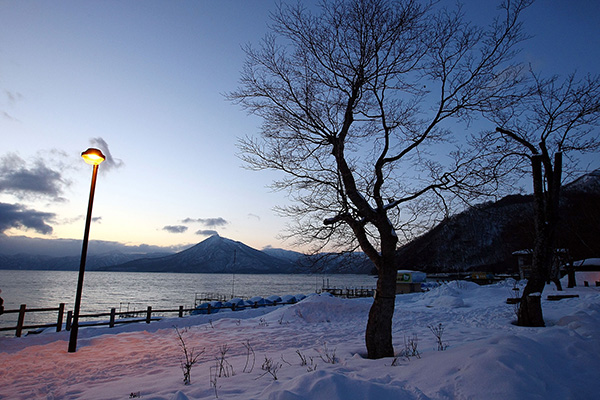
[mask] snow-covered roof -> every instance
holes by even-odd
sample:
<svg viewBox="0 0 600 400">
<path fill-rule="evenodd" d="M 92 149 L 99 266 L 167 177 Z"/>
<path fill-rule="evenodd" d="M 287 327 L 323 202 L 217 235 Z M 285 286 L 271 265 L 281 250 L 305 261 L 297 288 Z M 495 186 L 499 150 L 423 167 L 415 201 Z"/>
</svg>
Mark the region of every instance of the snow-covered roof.
<svg viewBox="0 0 600 400">
<path fill-rule="evenodd" d="M 578 267 L 583 266 L 600 266 L 600 258 L 587 258 L 589 259 L 579 260 L 574 262 L 574 265 Z"/>
</svg>

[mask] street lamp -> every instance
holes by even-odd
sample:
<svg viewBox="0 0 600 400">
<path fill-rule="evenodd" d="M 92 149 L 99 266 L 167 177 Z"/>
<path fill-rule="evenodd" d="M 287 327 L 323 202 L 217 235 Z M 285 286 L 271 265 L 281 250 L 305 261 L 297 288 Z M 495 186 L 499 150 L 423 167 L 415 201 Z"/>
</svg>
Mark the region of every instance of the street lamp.
<svg viewBox="0 0 600 400">
<path fill-rule="evenodd" d="M 82 249 L 77 288 L 69 341 L 68 352 L 76 352 L 77 345 L 78 323 L 80 308 L 83 284 L 90 226 L 93 203 L 97 174 L 99 164 L 105 160 L 105 157 L 100 150 L 94 148 L 90 148 L 81 154 L 86 163 L 93 165 L 93 169 L 91 185 L 87 213 Z"/>
</svg>

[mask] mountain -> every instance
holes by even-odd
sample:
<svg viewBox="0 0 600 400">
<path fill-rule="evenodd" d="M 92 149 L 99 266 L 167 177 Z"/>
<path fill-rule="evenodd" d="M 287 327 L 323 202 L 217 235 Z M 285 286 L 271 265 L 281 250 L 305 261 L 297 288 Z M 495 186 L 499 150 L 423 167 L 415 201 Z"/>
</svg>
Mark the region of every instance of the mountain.
<svg viewBox="0 0 600 400">
<path fill-rule="evenodd" d="M 600 193 L 600 169 L 597 169 L 576 179 L 562 189 L 568 193 L 587 193 L 596 194 Z"/>
<path fill-rule="evenodd" d="M 214 235 L 190 248 L 172 255 L 156 258 L 145 258 L 131 261 L 121 264 L 99 269 L 104 271 L 155 272 L 204 273 L 291 273 L 296 272 L 296 266 L 292 261 L 275 257 L 250 247 L 240 242 L 221 237 L 218 235 Z"/>
<path fill-rule="evenodd" d="M 498 272 L 513 272 L 517 270 L 517 262 L 512 253 L 517 250 L 533 248 L 534 235 L 532 195 L 512 195 L 503 198 L 497 202 L 490 202 L 475 206 L 443 221 L 430 231 L 398 249 L 399 268 L 417 269 L 428 272 L 483 271 Z M 560 215 L 557 238 L 557 247 L 569 250 L 570 256 L 576 260 L 600 255 L 600 184 L 600 170 L 596 170 L 577 179 L 571 183 L 563 186 L 561 194 Z"/>
</svg>

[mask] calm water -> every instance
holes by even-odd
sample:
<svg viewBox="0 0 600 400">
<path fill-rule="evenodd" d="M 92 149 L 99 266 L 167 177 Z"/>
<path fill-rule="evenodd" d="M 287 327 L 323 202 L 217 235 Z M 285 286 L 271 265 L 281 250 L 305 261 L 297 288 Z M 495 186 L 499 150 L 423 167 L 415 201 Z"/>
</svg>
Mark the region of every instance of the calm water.
<svg viewBox="0 0 600 400">
<path fill-rule="evenodd" d="M 215 274 L 134 273 L 90 271 L 85 273 L 81 310 L 81 314 L 109 312 L 112 307 L 125 311 L 128 307 L 133 310 L 141 310 L 151 305 L 154 309 L 176 308 L 181 305 L 187 308 L 193 306 L 196 294 L 216 293 L 228 296 L 248 298 L 254 296 L 282 295 L 314 292 L 328 282 L 331 287 L 374 287 L 376 281 L 374 277 L 366 275 L 311 275 Z M 38 271 L 0 270 L 0 287 L 5 309 L 18 309 L 21 304 L 26 304 L 28 308 L 58 307 L 59 303 L 65 303 L 66 310 L 72 310 L 74 301 L 78 275 L 76 271 Z M 56 313 L 28 313 L 25 324 L 42 323 L 50 323 L 56 320 Z M 16 325 L 17 313 L 0 315 L 0 327 Z M 6 335 L 12 333 L 0 332 Z"/>
</svg>

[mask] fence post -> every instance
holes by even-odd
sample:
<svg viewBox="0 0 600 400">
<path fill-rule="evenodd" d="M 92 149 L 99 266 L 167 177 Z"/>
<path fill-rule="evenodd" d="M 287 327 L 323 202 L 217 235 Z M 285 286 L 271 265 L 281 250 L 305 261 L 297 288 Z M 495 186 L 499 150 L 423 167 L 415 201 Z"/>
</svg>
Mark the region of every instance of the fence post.
<svg viewBox="0 0 600 400">
<path fill-rule="evenodd" d="M 112 328 L 114 327 L 115 323 L 116 308 L 111 308 L 110 315 L 109 327 Z"/>
<path fill-rule="evenodd" d="M 26 306 L 27 305 L 23 304 L 20 306 L 18 320 L 16 328 L 16 334 L 15 332 L 16 337 L 21 337 L 22 330 L 23 324 L 24 326 L 24 321 L 26 309 Z"/>
<path fill-rule="evenodd" d="M 67 312 L 66 329 L 66 331 L 70 331 L 71 327 L 72 319 L 72 314 L 73 312 L 71 310 Z"/>
<path fill-rule="evenodd" d="M 60 332 L 62 329 L 63 316 L 64 314 L 65 303 L 60 303 L 59 306 L 57 322 L 57 327 L 56 332 Z"/>
<path fill-rule="evenodd" d="M 211 312 L 211 305 L 209 302 L 207 305 L 207 314 L 209 314 L 210 316 Z"/>
<path fill-rule="evenodd" d="M 150 306 L 148 306 L 147 311 L 146 322 L 148 325 L 151 321 L 152 307 Z"/>
<path fill-rule="evenodd" d="M 182 306 L 179 306 L 179 318 L 182 318 L 183 316 L 183 312 L 184 306 L 180 305 Z"/>
</svg>

